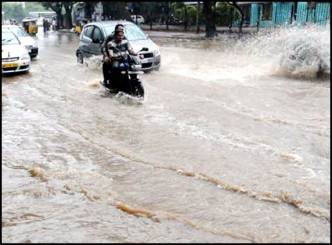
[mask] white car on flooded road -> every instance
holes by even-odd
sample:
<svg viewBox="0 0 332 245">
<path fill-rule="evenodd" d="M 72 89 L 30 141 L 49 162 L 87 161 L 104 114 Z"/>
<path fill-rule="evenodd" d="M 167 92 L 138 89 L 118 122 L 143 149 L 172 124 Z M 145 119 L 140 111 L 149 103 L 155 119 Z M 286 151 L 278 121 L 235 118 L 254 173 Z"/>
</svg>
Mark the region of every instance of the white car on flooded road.
<svg viewBox="0 0 332 245">
<path fill-rule="evenodd" d="M 79 46 L 76 52 L 77 62 L 83 64 L 85 59 L 94 56 L 102 55 L 101 49 L 103 44 L 107 37 L 114 34 L 114 29 L 117 24 L 124 24 L 124 33 L 126 38 L 135 51 L 143 55 L 144 57 L 141 61 L 143 71 L 159 70 L 161 63 L 161 56 L 159 47 L 142 31 L 142 29 L 135 24 L 131 22 L 125 21 L 103 21 L 99 22 L 92 22 L 84 25 L 80 38 Z M 148 49 L 145 51 L 139 51 L 146 47 Z"/>
<path fill-rule="evenodd" d="M 33 58 L 37 56 L 38 54 L 38 42 L 27 33 L 22 27 L 15 25 L 2 25 L 2 30 L 9 30 L 13 32 L 17 37 L 19 39 L 20 43 L 28 49 L 30 57 Z"/>
<path fill-rule="evenodd" d="M 10 31 L 6 30 L 2 30 L 2 72 L 3 74 L 19 72 L 25 72 L 29 71 L 31 62 L 31 59 L 27 49 L 23 46 L 21 44 L 17 37 Z"/>
</svg>

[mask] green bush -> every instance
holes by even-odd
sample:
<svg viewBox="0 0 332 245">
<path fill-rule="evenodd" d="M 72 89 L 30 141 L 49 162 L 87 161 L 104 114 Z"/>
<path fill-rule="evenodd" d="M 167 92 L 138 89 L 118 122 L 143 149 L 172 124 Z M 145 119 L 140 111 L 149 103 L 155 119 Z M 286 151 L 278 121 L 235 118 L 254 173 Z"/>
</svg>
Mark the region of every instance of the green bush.
<svg viewBox="0 0 332 245">
<path fill-rule="evenodd" d="M 216 24 L 220 26 L 228 26 L 233 22 L 238 21 L 240 18 L 240 14 L 237 9 L 230 5 L 224 2 L 217 2 L 216 11 Z"/>
<path fill-rule="evenodd" d="M 23 9 L 22 5 L 18 3 L 10 2 L 12 3 L 6 2 L 2 2 L 1 7 L 2 5 L 2 11 L 4 12 L 4 16 L 3 16 L 5 20 L 14 19 L 18 21 L 20 21 L 26 17 L 29 16 L 29 12 L 38 11 L 46 11 L 46 9 L 42 6 L 40 2 L 25 2 L 25 9 Z"/>
</svg>

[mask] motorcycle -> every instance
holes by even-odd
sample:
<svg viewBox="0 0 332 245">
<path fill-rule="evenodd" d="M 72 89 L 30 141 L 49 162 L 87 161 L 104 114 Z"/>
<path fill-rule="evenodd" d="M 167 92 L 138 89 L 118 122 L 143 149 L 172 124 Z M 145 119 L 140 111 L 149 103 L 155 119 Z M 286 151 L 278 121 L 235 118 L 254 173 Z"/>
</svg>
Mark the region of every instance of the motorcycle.
<svg viewBox="0 0 332 245">
<path fill-rule="evenodd" d="M 129 54 L 127 52 L 123 52 L 119 51 L 120 55 L 118 59 L 112 62 L 112 66 L 109 71 L 111 79 L 110 83 L 106 84 L 101 83 L 105 88 L 107 90 L 112 94 L 116 94 L 122 92 L 132 96 L 144 98 L 144 88 L 140 79 L 139 75 L 143 74 L 140 58 Z M 143 48 L 138 52 L 144 51 L 148 51 L 148 48 Z"/>
</svg>

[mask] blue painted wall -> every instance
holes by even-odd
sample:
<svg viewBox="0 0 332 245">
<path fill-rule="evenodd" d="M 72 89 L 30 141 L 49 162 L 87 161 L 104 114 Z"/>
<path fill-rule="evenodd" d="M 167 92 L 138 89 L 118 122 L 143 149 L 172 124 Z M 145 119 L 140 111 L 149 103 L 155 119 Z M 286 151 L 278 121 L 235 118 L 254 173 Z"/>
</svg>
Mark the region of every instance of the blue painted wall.
<svg viewBox="0 0 332 245">
<path fill-rule="evenodd" d="M 275 2 L 277 3 L 273 3 L 273 24 L 276 25 L 290 24 L 292 21 L 291 16 L 293 4 L 292 2 Z"/>
<path fill-rule="evenodd" d="M 251 11 L 250 26 L 256 26 L 259 20 L 259 27 L 271 27 L 290 24 L 294 21 L 292 18 L 292 8 L 295 8 L 295 2 L 273 2 L 272 7 L 272 20 L 262 20 L 262 3 L 257 3 L 251 4 Z M 301 24 L 308 22 L 310 23 L 325 24 L 330 21 L 330 3 L 327 2 L 323 3 L 316 3 L 316 7 L 311 10 L 308 7 L 308 2 L 298 2 L 297 6 L 296 19 L 296 23 Z"/>
<path fill-rule="evenodd" d="M 251 4 L 251 13 L 250 22 L 250 26 L 255 26 L 257 25 L 258 15 L 259 8 L 259 4 Z"/>
<path fill-rule="evenodd" d="M 323 3 L 316 3 L 316 8 L 311 10 L 308 7 L 308 3 L 306 2 L 299 2 L 298 4 L 297 17 L 296 21 L 300 24 L 303 24 L 307 22 L 312 23 L 322 24 L 326 24 L 330 19 L 330 3 L 327 2 Z"/>
</svg>

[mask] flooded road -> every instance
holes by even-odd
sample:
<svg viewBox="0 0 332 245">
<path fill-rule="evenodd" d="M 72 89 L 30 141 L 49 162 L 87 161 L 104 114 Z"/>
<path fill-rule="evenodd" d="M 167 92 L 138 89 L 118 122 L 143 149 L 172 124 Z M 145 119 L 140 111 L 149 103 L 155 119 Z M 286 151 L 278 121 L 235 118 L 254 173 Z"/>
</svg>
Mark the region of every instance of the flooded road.
<svg viewBox="0 0 332 245">
<path fill-rule="evenodd" d="M 143 75 L 146 97 L 143 104 L 108 96 L 98 83 L 102 78 L 101 69 L 93 58 L 82 65 L 76 63 L 75 51 L 78 46 L 78 37 L 71 33 L 50 33 L 46 36 L 38 35 L 39 56 L 32 64 L 30 73 L 2 78 L 2 238 L 4 242 L 330 242 L 330 82 L 325 79 L 292 78 L 277 70 L 280 57 L 271 55 L 271 51 L 280 52 L 280 40 L 265 39 L 270 45 L 264 45 L 263 37 L 258 37 L 259 45 L 253 41 L 232 42 L 227 38 L 214 41 L 158 38 L 151 38 L 161 47 L 162 69 Z M 326 41 L 326 31 L 317 31 L 317 35 Z M 323 53 L 330 59 L 330 50 L 323 49 Z"/>
</svg>

